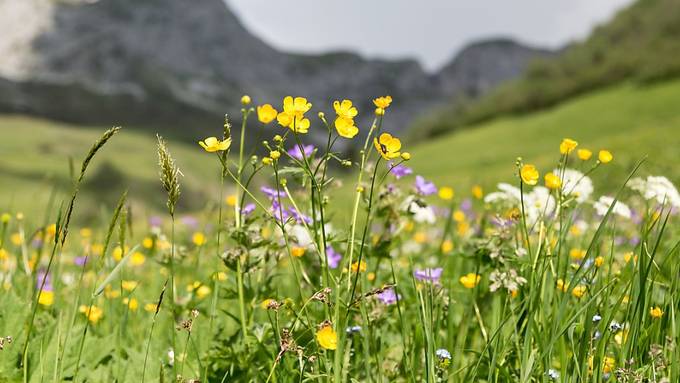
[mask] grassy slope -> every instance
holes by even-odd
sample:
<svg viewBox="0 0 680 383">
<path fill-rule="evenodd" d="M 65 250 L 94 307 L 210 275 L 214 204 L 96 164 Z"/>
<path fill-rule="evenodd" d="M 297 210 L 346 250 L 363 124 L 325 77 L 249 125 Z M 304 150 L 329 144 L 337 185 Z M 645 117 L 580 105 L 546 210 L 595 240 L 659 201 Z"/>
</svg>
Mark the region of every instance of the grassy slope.
<svg viewBox="0 0 680 383">
<path fill-rule="evenodd" d="M 459 190 L 479 182 L 488 189 L 501 180 L 512 181 L 514 160 L 518 155 L 540 166 L 544 172 L 557 161 L 557 147 L 562 137 L 572 137 L 590 149 L 608 148 L 614 152 L 615 160 L 595 177 L 610 177 L 612 182 L 604 182 L 610 190 L 615 188 L 639 159 L 650 156 L 643 172 L 667 175 L 680 184 L 680 167 L 676 165 L 680 154 L 680 81 L 640 88 L 629 84 L 581 97 L 550 110 L 523 117 L 499 119 L 461 132 L 440 137 L 432 142 L 409 148 L 415 154 L 410 164 L 416 172 L 434 180 L 441 185 L 448 184 Z M 91 144 L 103 130 L 78 128 L 26 117 L 0 116 L 0 159 L 0 211 L 14 206 L 26 211 L 43 211 L 52 186 L 57 180 L 62 194 L 68 193 L 68 155 L 74 155 L 77 166 Z M 89 202 L 89 208 L 98 206 L 92 201 L 115 201 L 125 187 L 130 187 L 132 198 L 160 209 L 165 200 L 157 179 L 155 137 L 151 134 L 123 130 L 96 158 L 89 178 L 110 178 L 110 170 L 101 170 L 106 162 L 130 178 L 86 189 L 84 202 Z M 216 185 L 217 164 L 215 160 L 195 146 L 171 142 L 170 147 L 185 175 L 183 201 L 191 203 L 192 207 L 201 207 L 207 198 L 214 199 L 217 194 Z M 336 197 L 343 202 L 344 189 Z"/>
<path fill-rule="evenodd" d="M 642 172 L 663 174 L 672 178 L 676 184 L 680 183 L 680 167 L 677 162 L 680 155 L 680 80 L 663 84 L 646 87 L 626 85 L 586 95 L 563 104 L 553 109 L 522 117 L 502 118 L 464 131 L 443 136 L 414 148 L 412 165 L 417 171 L 441 184 L 449 184 L 453 186 L 468 186 L 475 183 L 492 186 L 500 180 L 512 180 L 515 157 L 522 156 L 526 162 L 536 163 L 546 172 L 557 160 L 559 143 L 563 137 L 571 137 L 580 142 L 582 147 L 590 148 L 595 151 L 603 147 L 614 152 L 615 161 L 602 171 L 598 171 L 600 177 L 610 177 L 609 189 L 614 189 L 639 158 L 650 156 Z"/>
<path fill-rule="evenodd" d="M 69 156 L 73 156 L 75 167 L 79 172 L 81 160 L 95 140 L 104 132 L 105 128 L 81 128 L 23 116 L 1 116 L 0 121 L 2 136 L 0 144 L 0 210 L 14 207 L 26 211 L 42 211 L 49 198 L 50 191 L 55 184 L 60 197 L 70 193 L 69 174 Z M 125 188 L 129 188 L 133 199 L 153 202 L 160 207 L 165 202 L 157 175 L 156 139 L 154 134 L 122 129 L 97 155 L 88 171 L 83 202 L 94 208 L 94 201 L 114 203 Z M 217 161 L 195 147 L 184 144 L 170 143 L 170 149 L 184 174 L 187 186 L 183 191 L 186 197 L 198 198 L 204 178 L 213 180 L 218 172 Z M 208 183 L 214 187 L 214 182 Z"/>
</svg>

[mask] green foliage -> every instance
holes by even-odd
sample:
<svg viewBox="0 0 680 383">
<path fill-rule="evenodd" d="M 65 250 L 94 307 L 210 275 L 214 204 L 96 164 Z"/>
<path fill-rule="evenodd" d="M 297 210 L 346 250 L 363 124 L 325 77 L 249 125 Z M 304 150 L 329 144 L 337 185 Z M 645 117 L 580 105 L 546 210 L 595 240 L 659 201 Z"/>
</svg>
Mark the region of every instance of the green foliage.
<svg viewBox="0 0 680 383">
<path fill-rule="evenodd" d="M 569 45 L 558 57 L 536 61 L 521 78 L 505 85 L 476 102 L 465 102 L 450 106 L 414 124 L 411 136 L 416 139 L 431 137 L 465 127 L 503 115 L 514 114 L 524 114 L 553 106 L 568 99 L 608 86 L 628 81 L 642 87 L 653 83 L 667 80 L 680 75 L 680 5 L 676 0 L 639 0 L 629 8 L 621 12 L 610 22 L 595 29 L 587 40 Z"/>
</svg>

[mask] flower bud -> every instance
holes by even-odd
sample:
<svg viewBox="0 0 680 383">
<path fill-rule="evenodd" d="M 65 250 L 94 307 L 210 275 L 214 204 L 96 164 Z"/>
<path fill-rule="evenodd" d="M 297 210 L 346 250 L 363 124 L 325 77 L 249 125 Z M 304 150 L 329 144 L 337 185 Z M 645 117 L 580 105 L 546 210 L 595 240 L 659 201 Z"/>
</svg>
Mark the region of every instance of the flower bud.
<svg viewBox="0 0 680 383">
<path fill-rule="evenodd" d="M 241 104 L 245 106 L 249 105 L 251 103 L 251 99 L 250 96 L 246 95 L 243 95 L 241 99 Z"/>
<path fill-rule="evenodd" d="M 401 153 L 401 158 L 405 161 L 407 161 L 411 159 L 411 154 L 408 152 L 405 152 Z"/>
<path fill-rule="evenodd" d="M 274 160 L 278 160 L 280 157 L 280 152 L 276 150 L 272 150 L 274 151 L 270 151 L 269 156 Z"/>
<path fill-rule="evenodd" d="M 385 110 L 382 108 L 376 108 L 375 110 L 375 114 L 378 116 L 383 116 L 385 114 Z"/>
</svg>

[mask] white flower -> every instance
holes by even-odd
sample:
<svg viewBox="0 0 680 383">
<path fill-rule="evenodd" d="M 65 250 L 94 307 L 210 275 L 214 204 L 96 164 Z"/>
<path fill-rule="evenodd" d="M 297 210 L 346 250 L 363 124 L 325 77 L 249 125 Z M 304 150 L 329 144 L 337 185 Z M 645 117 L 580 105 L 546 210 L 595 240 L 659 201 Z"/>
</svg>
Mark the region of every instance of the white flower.
<svg viewBox="0 0 680 383">
<path fill-rule="evenodd" d="M 541 218 L 552 215 L 556 207 L 556 201 L 552 196 L 549 189 L 541 186 L 537 186 L 530 192 L 524 194 L 524 206 L 527 223 L 531 226 Z M 505 183 L 501 183 L 497 185 L 500 191 L 488 194 L 485 199 L 485 203 L 507 203 L 518 208 L 521 204 L 521 199 L 522 195 L 520 189 Z"/>
<path fill-rule="evenodd" d="M 601 196 L 593 205 L 598 215 L 603 216 L 605 215 L 614 201 L 614 198 L 607 196 Z M 616 214 L 625 218 L 630 219 L 632 215 L 632 213 L 629 207 L 621 201 L 617 201 L 613 209 L 612 208 L 612 213 Z"/>
<path fill-rule="evenodd" d="M 562 183 L 562 190 L 563 194 L 575 197 L 576 201 L 579 203 L 586 202 L 594 190 L 592 180 L 577 170 L 567 168 L 565 169 L 554 169 L 553 173 L 561 177 Z"/>
<path fill-rule="evenodd" d="M 413 219 L 417 222 L 422 223 L 424 222 L 432 224 L 435 223 L 436 219 L 435 213 L 431 207 L 426 205 L 423 201 L 417 199 L 413 196 L 409 196 L 402 205 L 402 209 L 409 213 L 413 215 Z"/>
<path fill-rule="evenodd" d="M 293 225 L 290 230 L 290 234 L 295 240 L 298 245 L 302 247 L 311 247 L 314 243 L 310 235 L 308 230 L 302 225 Z"/>
<path fill-rule="evenodd" d="M 640 192 L 646 200 L 650 200 L 655 199 L 660 204 L 667 203 L 676 208 L 680 208 L 680 195 L 675 187 L 666 177 L 660 176 L 648 176 L 646 180 L 641 178 L 637 178 L 631 179 L 628 185 L 631 189 Z"/>
</svg>

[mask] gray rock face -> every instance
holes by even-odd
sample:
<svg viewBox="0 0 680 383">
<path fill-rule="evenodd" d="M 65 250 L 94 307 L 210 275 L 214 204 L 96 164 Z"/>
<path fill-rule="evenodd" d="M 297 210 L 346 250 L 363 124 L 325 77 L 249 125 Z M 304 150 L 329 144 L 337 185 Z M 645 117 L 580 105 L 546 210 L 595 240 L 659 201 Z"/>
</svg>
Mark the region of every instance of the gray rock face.
<svg viewBox="0 0 680 383">
<path fill-rule="evenodd" d="M 555 52 L 550 50 L 528 47 L 508 39 L 491 39 L 470 44 L 461 51 L 449 64 L 442 68 L 437 77 L 445 93 L 472 98 L 478 97 L 489 91 L 502 82 L 515 78 L 523 72 L 533 59 L 555 56 Z"/>
<path fill-rule="evenodd" d="M 398 131 L 406 127 L 411 120 L 434 105 L 458 94 L 479 95 L 499 83 L 520 74 L 530 59 L 547 53 L 510 42 L 476 45 L 464 51 L 438 74 L 427 74 L 416 61 L 366 60 L 354 54 L 341 52 L 321 55 L 295 55 L 277 51 L 249 33 L 222 0 L 105 0 L 93 1 L 71 0 L 0 0 L 0 23 L 3 27 L 3 35 L 0 39 L 0 111 L 29 113 L 72 122 L 104 125 L 119 124 L 167 130 L 191 139 L 219 128 L 225 111 L 238 111 L 241 94 L 248 94 L 259 103 L 269 102 L 278 107 L 285 95 L 303 95 L 315 104 L 315 109 L 329 112 L 332 101 L 337 98 L 348 98 L 356 101 L 364 117 L 358 121 L 360 128 L 368 126 L 372 113 L 371 97 L 391 94 L 395 100 L 389 116 L 390 130 Z"/>
</svg>

